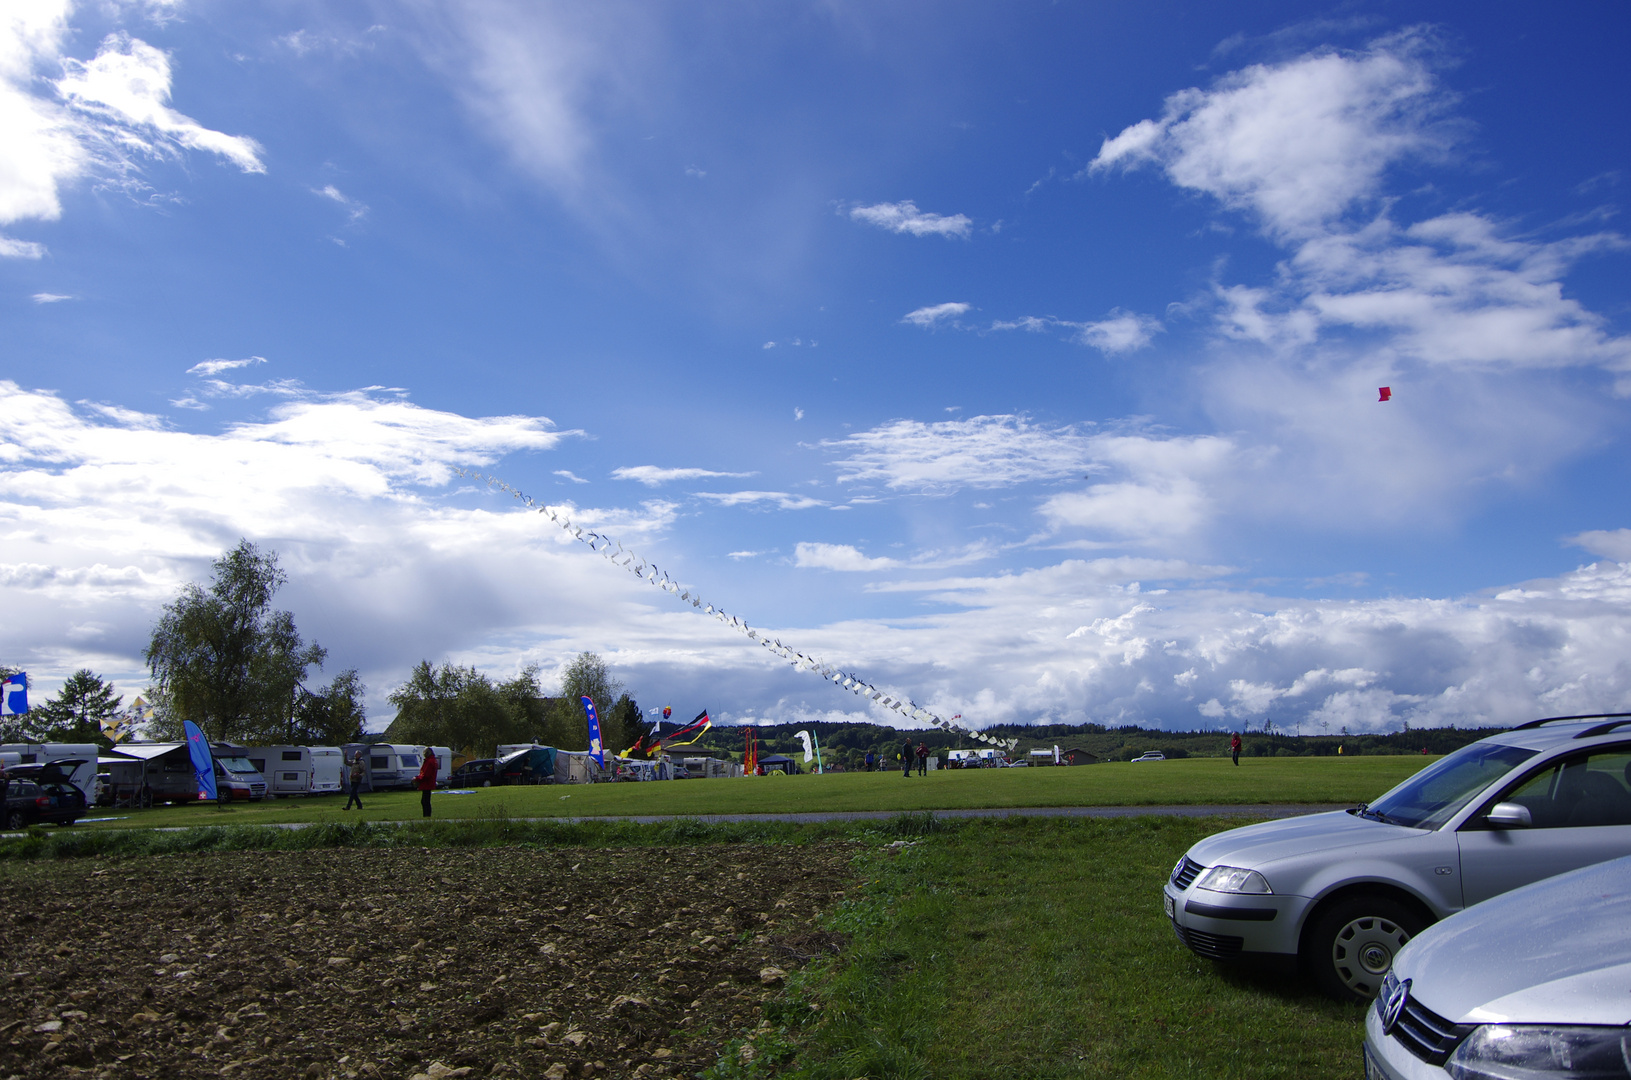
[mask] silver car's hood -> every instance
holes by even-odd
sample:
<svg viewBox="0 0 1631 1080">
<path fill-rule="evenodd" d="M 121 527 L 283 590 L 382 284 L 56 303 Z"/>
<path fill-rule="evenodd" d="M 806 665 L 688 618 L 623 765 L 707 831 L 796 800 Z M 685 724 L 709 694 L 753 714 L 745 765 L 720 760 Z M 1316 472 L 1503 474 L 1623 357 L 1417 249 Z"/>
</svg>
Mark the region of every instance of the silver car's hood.
<svg viewBox="0 0 1631 1080">
<path fill-rule="evenodd" d="M 1205 866 L 1224 864 L 1258 870 L 1278 860 L 1335 849 L 1425 835 L 1424 831 L 1386 824 L 1342 811 L 1335 811 L 1256 824 L 1219 833 L 1196 843 L 1188 855 Z"/>
<path fill-rule="evenodd" d="M 1624 1025 L 1631 1021 L 1631 858 L 1622 858 L 1545 880 L 1490 899 L 1427 929 L 1400 952 L 1393 966 L 1398 976 L 1412 979 L 1411 997 L 1453 1022 L 1476 1023 L 1507 1022 Z"/>
</svg>

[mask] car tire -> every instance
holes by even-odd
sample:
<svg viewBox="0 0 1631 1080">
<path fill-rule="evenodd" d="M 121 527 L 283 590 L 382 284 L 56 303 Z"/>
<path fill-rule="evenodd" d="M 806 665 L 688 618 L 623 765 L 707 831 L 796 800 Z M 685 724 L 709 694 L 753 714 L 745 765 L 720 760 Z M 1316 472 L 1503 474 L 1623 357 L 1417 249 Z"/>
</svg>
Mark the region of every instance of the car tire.
<svg viewBox="0 0 1631 1080">
<path fill-rule="evenodd" d="M 1363 894 L 1344 899 L 1323 911 L 1310 928 L 1304 943 L 1304 961 L 1318 989 L 1338 1001 L 1367 1002 L 1375 997 L 1398 950 L 1425 927 L 1426 921 L 1419 913 L 1395 899 L 1381 894 Z"/>
<path fill-rule="evenodd" d="M 22 831 L 26 826 L 26 816 L 20 811 L 11 811 L 7 817 L 7 828 L 12 831 Z"/>
</svg>

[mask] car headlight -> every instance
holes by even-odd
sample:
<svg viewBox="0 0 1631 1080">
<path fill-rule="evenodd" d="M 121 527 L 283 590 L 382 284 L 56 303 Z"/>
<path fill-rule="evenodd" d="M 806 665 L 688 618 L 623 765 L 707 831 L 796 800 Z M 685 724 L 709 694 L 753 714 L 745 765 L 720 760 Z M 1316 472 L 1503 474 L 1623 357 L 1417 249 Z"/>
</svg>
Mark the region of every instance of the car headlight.
<svg viewBox="0 0 1631 1080">
<path fill-rule="evenodd" d="M 1217 892 L 1251 894 L 1272 894 L 1272 890 L 1264 877 L 1257 871 L 1234 867 L 1219 865 L 1208 869 L 1197 882 L 1197 887 Z"/>
<path fill-rule="evenodd" d="M 1464 1040 L 1444 1066 L 1454 1080 L 1546 1080 L 1550 1078 L 1631 1078 L 1631 1037 L 1625 1028 L 1506 1025 L 1487 1025 L 1478 1028 Z"/>
</svg>

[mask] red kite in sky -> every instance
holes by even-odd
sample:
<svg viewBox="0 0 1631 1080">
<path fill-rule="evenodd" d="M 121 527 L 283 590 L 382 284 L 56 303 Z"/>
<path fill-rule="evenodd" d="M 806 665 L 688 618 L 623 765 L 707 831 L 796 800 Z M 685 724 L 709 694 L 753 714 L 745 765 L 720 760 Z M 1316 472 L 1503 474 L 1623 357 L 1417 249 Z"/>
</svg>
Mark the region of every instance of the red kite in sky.
<svg viewBox="0 0 1631 1080">
<path fill-rule="evenodd" d="M 1379 402 L 1385 402 L 1391 400 L 1391 388 L 1385 386 L 1379 388 Z"/>
</svg>

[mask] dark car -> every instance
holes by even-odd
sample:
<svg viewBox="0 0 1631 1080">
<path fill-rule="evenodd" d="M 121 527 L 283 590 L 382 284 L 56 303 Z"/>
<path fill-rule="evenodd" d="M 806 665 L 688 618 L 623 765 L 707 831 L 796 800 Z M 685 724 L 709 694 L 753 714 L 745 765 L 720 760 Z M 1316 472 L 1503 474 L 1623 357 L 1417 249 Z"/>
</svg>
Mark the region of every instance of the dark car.
<svg viewBox="0 0 1631 1080">
<path fill-rule="evenodd" d="M 495 759 L 475 759 L 466 762 L 452 771 L 447 786 L 453 788 L 470 788 L 491 786 L 495 780 Z"/>
<path fill-rule="evenodd" d="M 40 766 L 13 768 L 0 783 L 4 784 L 4 821 L 8 829 L 19 830 L 36 823 L 71 825 L 87 813 L 87 805 L 83 793 L 66 779 L 61 771 L 53 768 L 54 762 Z"/>
</svg>

